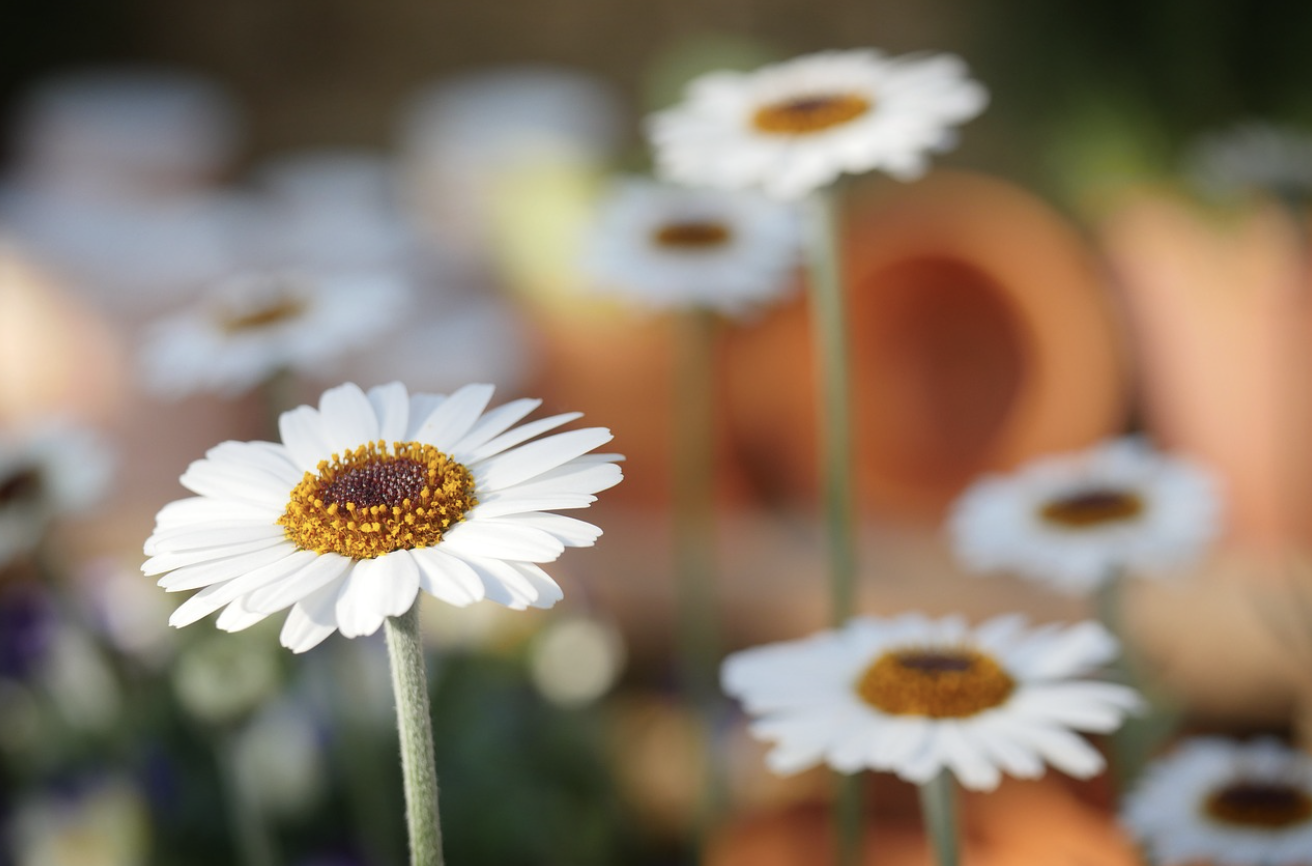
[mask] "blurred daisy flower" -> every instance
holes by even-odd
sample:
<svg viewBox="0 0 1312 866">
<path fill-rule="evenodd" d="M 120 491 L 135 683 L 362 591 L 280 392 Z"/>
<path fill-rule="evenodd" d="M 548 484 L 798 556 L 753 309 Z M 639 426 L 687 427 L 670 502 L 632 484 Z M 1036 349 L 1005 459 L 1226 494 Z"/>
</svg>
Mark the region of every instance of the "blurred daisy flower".
<svg viewBox="0 0 1312 866">
<path fill-rule="evenodd" d="M 1287 200 L 1305 202 L 1312 198 L 1312 135 L 1302 131 L 1261 122 L 1248 122 L 1200 138 L 1186 157 L 1186 171 L 1202 191 L 1219 196 L 1230 196 L 1255 192 L 1266 192 Z"/>
<path fill-rule="evenodd" d="M 801 240 L 796 212 L 791 206 L 766 199 L 758 194 L 674 187 L 635 177 L 619 180 L 602 204 L 584 264 L 596 285 L 648 307 L 659 309 L 702 307 L 730 314 L 745 313 L 781 296 L 788 289 L 800 254 Z"/>
<path fill-rule="evenodd" d="M 519 399 L 485 412 L 494 388 L 471 384 L 450 395 L 408 394 L 404 386 L 394 383 L 364 392 L 351 383 L 324 392 L 318 410 L 305 405 L 280 416 L 281 443 L 228 441 L 191 465 L 180 482 L 199 496 L 171 503 L 158 513 L 156 530 L 146 542 L 144 571 L 169 591 L 201 589 L 176 610 L 169 622 L 180 628 L 224 607 L 217 626 L 238 631 L 290 606 L 281 639 L 295 653 L 310 649 L 339 629 L 347 638 L 375 633 L 386 617 L 402 614 L 414 605 L 419 589 L 460 607 L 486 598 L 516 609 L 552 606 L 561 596 L 560 589 L 537 563 L 554 561 L 566 547 L 592 546 L 601 532 L 596 526 L 547 510 L 587 507 L 598 492 L 620 482 L 619 455 L 588 453 L 613 438 L 606 428 L 578 429 L 528 441 L 579 417 L 579 413 L 559 414 L 514 427 L 542 401 Z"/>
<path fill-rule="evenodd" d="M 1203 862 L 1219 866 L 1305 866 L 1312 851 L 1312 757 L 1267 738 L 1244 744 L 1208 737 L 1189 740 L 1147 768 L 1138 787 L 1127 796 L 1122 813 L 1122 821 L 1145 847 L 1155 863 L 1166 865 Z"/>
<path fill-rule="evenodd" d="M 958 616 L 933 621 L 917 613 L 889 619 L 855 618 L 842 627 L 805 639 L 750 649 L 729 655 L 722 667 L 722 686 L 754 716 L 753 735 L 776 743 L 766 761 L 776 773 L 793 773 L 823 762 L 844 773 L 867 769 L 891 771 L 907 781 L 924 784 L 947 768 L 967 789 L 995 789 L 1004 773 L 1021 778 L 1036 778 L 1044 774 L 1044 761 L 1075 777 L 1089 777 L 1103 770 L 1104 762 L 1098 751 L 1071 731 L 1109 732 L 1119 727 L 1126 713 L 1142 706 L 1138 694 L 1123 685 L 1075 680 L 1114 658 L 1118 643 L 1104 628 L 1093 622 L 1027 629 L 1022 616 L 1001 616 L 972 629 Z"/>
<path fill-rule="evenodd" d="M 814 53 L 747 73 L 723 71 L 701 76 L 689 85 L 684 103 L 651 116 L 647 127 L 661 174 L 671 180 L 694 186 L 760 189 L 777 198 L 797 198 L 829 183 L 845 172 L 860 173 L 880 169 L 901 180 L 915 179 L 926 171 L 928 153 L 945 150 L 955 143 L 952 126 L 977 116 L 987 104 L 987 91 L 968 77 L 962 60 L 947 54 L 889 58 L 872 49 Z"/>
<path fill-rule="evenodd" d="M 158 395 L 177 397 L 204 390 L 233 396 L 254 388 L 274 374 L 287 369 L 311 373 L 345 353 L 365 347 L 401 319 L 409 296 L 404 282 L 380 273 L 317 275 L 293 272 L 251 272 L 220 282 L 192 308 L 156 322 L 146 336 L 141 360 L 145 382 Z"/>
<path fill-rule="evenodd" d="M 105 493 L 112 473 L 113 459 L 108 445 L 92 431 L 61 420 L 46 420 L 21 430 L 0 434 L 0 566 L 34 549 L 43 537 L 49 523 L 61 514 L 73 513 L 95 504 Z"/>
<path fill-rule="evenodd" d="M 1140 438 L 1125 438 L 1107 442 L 1083 452 L 1035 460 L 1009 475 L 986 475 L 966 490 L 953 505 L 947 524 L 957 556 L 968 569 L 977 572 L 1011 571 L 1069 593 L 1088 593 L 1123 570 L 1150 570 L 1180 567 L 1198 558 L 1222 529 L 1222 505 L 1215 479 L 1196 463 L 1156 452 Z"/>
</svg>

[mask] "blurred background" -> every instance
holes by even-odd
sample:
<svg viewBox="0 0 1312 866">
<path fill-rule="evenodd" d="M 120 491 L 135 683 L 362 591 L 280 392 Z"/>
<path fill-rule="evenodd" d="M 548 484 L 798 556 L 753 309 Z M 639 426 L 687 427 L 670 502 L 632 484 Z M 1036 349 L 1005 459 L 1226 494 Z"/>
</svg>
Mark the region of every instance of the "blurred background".
<svg viewBox="0 0 1312 866">
<path fill-rule="evenodd" d="M 704 70 L 753 67 L 825 47 L 956 52 L 991 92 L 990 106 L 928 177 L 911 185 L 865 176 L 843 185 L 857 417 L 863 612 L 1025 612 L 1038 621 L 1086 617 L 1090 605 L 1008 577 L 974 578 L 955 565 L 940 525 L 951 500 L 977 475 L 1133 431 L 1214 467 L 1227 489 L 1228 534 L 1204 564 L 1171 580 L 1129 586 L 1128 628 L 1182 729 L 1312 736 L 1312 600 L 1303 555 L 1312 534 L 1308 242 L 1304 177 L 1269 195 L 1218 175 L 1199 144 L 1245 121 L 1312 130 L 1311 9 L 1286 4 L 1109 0 L 1098 4 L 742 0 L 445 4 L 398 1 L 8 0 L 0 19 L 0 520 L 0 864 L 400 864 L 404 842 L 386 663 L 380 641 L 334 638 L 303 658 L 277 648 L 277 624 L 227 636 L 205 622 L 177 632 L 165 625 L 176 601 L 138 573 L 156 510 L 184 494 L 176 477 L 219 440 L 269 438 L 278 414 L 345 380 L 445 393 L 471 380 L 497 383 L 497 402 L 528 395 L 614 430 L 627 478 L 583 516 L 606 530 L 596 550 L 569 552 L 552 570 L 567 598 L 550 613 L 425 605 L 448 856 L 454 864 L 688 863 L 699 801 L 698 755 L 714 751 L 727 767 L 732 807 L 703 838 L 714 863 L 799 863 L 824 837 L 825 773 L 773 779 L 731 707 L 706 738 L 678 690 L 671 518 L 673 321 L 596 294 L 579 262 L 609 178 L 651 169 L 640 122 Z M 717 612 L 723 650 L 803 635 L 827 623 L 816 491 L 813 376 L 805 302 L 799 292 L 754 318 L 721 323 L 715 355 Z M 292 269 L 386 301 L 396 315 L 293 371 L 219 385 L 188 378 L 149 350 L 160 333 L 234 275 Z M 1113 826 L 1107 787 L 1053 778 L 967 803 L 971 837 L 990 862 L 1135 862 Z M 923 857 L 910 789 L 871 779 L 887 862 Z"/>
</svg>

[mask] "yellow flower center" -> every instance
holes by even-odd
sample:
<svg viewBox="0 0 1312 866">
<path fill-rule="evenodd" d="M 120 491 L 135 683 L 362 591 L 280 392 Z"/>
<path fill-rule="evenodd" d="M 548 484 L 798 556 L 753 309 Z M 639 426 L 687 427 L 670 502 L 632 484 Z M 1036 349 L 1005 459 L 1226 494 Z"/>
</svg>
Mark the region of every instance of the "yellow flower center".
<svg viewBox="0 0 1312 866">
<path fill-rule="evenodd" d="M 1047 522 L 1069 529 L 1084 529 L 1112 523 L 1132 520 L 1140 515 L 1145 509 L 1144 501 L 1137 493 L 1109 488 L 1094 488 L 1054 499 L 1044 504 L 1040 510 L 1041 517 Z"/>
<path fill-rule="evenodd" d="M 0 477 L 0 507 L 37 501 L 40 497 L 42 485 L 41 473 L 34 467 L 26 466 L 19 466 L 7 476 Z"/>
<path fill-rule="evenodd" d="M 305 313 L 308 305 L 304 299 L 292 293 L 270 298 L 266 303 L 240 312 L 232 311 L 222 311 L 217 316 L 220 328 L 226 333 L 233 334 L 245 331 L 258 330 L 298 318 Z"/>
<path fill-rule="evenodd" d="M 1222 823 L 1252 828 L 1280 829 L 1312 820 L 1312 799 L 1306 791 L 1286 783 L 1261 781 L 1236 781 L 1210 794 L 1203 805 L 1207 816 Z"/>
<path fill-rule="evenodd" d="M 894 715 L 911 715 L 935 718 L 965 718 L 1003 704 L 1015 690 L 1015 681 L 996 661 L 987 655 L 969 648 L 934 649 L 913 648 L 886 652 L 878 657 L 864 672 L 856 684 L 856 692 L 862 700 L 880 711 Z"/>
<path fill-rule="evenodd" d="M 820 132 L 847 123 L 868 113 L 874 106 L 868 98 L 854 94 L 826 94 L 793 98 L 765 105 L 753 112 L 752 125 L 759 131 L 770 134 L 791 135 L 802 135 Z"/>
<path fill-rule="evenodd" d="M 681 250 L 698 251 L 722 246 L 730 240 L 732 234 L 727 227 L 717 222 L 689 220 L 665 224 L 653 233 L 653 240 L 658 246 Z"/>
<path fill-rule="evenodd" d="M 394 443 L 390 450 L 381 439 L 319 463 L 316 472 L 306 472 L 302 481 L 293 489 L 287 507 L 277 522 L 285 528 L 287 537 L 302 549 L 323 553 L 332 552 L 358 560 L 378 557 L 398 549 L 412 549 L 438 545 L 444 533 L 476 505 L 473 476 L 467 468 L 427 443 Z"/>
</svg>

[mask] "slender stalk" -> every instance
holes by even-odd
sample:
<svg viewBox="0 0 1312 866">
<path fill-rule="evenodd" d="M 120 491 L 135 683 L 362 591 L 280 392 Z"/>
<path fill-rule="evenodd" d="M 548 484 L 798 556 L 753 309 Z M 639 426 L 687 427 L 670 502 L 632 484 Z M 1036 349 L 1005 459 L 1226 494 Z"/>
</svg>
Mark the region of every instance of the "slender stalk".
<svg viewBox="0 0 1312 866">
<path fill-rule="evenodd" d="M 831 620 L 839 627 L 855 614 L 856 546 L 850 399 L 849 358 L 844 287 L 840 267 L 839 241 L 833 202 L 822 190 L 807 200 L 807 246 L 810 303 L 819 399 L 817 411 L 824 526 L 831 599 Z M 863 824 L 860 775 L 849 777 L 838 776 L 835 809 L 838 866 L 855 866 L 861 860 Z"/>
<path fill-rule="evenodd" d="M 438 791 L 424 654 L 418 626 L 418 600 L 407 613 L 385 620 L 385 631 L 397 708 L 398 729 L 406 803 L 406 814 L 412 866 L 442 866 L 441 834 L 438 809 Z"/>
<path fill-rule="evenodd" d="M 1135 649 L 1125 633 L 1123 614 L 1123 591 L 1125 576 L 1122 569 L 1114 568 L 1098 589 L 1096 599 L 1097 614 L 1100 622 L 1118 640 L 1120 652 L 1116 660 L 1110 664 L 1110 671 L 1117 681 L 1139 690 L 1150 703 L 1148 711 L 1150 715 L 1155 711 L 1141 674 L 1140 666 L 1135 656 Z M 1110 771 L 1114 791 L 1118 796 L 1123 793 L 1138 775 L 1151 749 L 1154 738 L 1152 719 L 1128 718 L 1108 739 L 1111 754 Z"/>
<path fill-rule="evenodd" d="M 957 824 L 955 783 L 950 771 L 945 769 L 929 781 L 919 786 L 919 797 L 925 829 L 931 841 L 937 866 L 958 866 L 960 861 L 959 830 Z"/>
<path fill-rule="evenodd" d="M 703 780 L 698 819 L 698 836 L 702 838 L 724 805 L 726 794 L 721 763 L 714 739 L 721 703 L 717 686 L 719 646 L 715 590 L 714 459 L 714 375 L 716 320 L 709 311 L 694 310 L 680 316 L 677 322 L 676 392 L 674 397 L 674 539 L 677 588 L 679 654 L 684 690 L 702 718 L 701 769 Z"/>
<path fill-rule="evenodd" d="M 229 825 L 240 862 L 246 866 L 273 866 L 277 863 L 276 846 L 257 804 L 252 797 L 248 782 L 243 778 L 237 756 L 236 735 L 228 731 L 214 731 L 212 740 L 215 744 L 216 757 Z"/>
</svg>

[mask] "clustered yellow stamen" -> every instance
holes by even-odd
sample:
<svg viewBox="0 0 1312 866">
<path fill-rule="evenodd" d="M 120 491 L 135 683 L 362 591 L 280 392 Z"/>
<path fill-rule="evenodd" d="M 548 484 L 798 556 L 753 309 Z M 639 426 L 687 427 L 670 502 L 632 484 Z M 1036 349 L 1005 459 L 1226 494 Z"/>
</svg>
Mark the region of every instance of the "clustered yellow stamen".
<svg viewBox="0 0 1312 866">
<path fill-rule="evenodd" d="M 25 502 L 29 502 L 39 498 L 42 485 L 42 476 L 37 468 L 25 466 L 18 468 L 6 476 L 0 477 L 0 507 Z"/>
<path fill-rule="evenodd" d="M 1204 809 L 1208 817 L 1226 824 L 1271 829 L 1278 829 L 1306 822 L 1312 819 L 1312 799 L 1306 791 L 1286 783 L 1262 781 L 1236 781 L 1211 793 L 1205 801 Z"/>
<path fill-rule="evenodd" d="M 894 715 L 911 715 L 935 718 L 960 718 L 972 716 L 1004 703 L 1015 689 L 1015 681 L 994 659 L 971 648 L 911 648 L 886 652 L 876 659 L 864 672 L 856 684 L 856 690 L 860 698 L 880 711 Z"/>
<path fill-rule="evenodd" d="M 270 299 L 268 303 L 242 312 L 230 311 L 221 312 L 218 317 L 220 327 L 228 334 L 251 330 L 257 330 L 300 317 L 306 310 L 307 304 L 304 299 L 292 294 L 287 294 Z"/>
<path fill-rule="evenodd" d="M 699 250 L 712 248 L 724 245 L 730 240 L 731 233 L 727 227 L 717 222 L 707 221 L 687 220 L 687 221 L 668 223 L 653 233 L 653 240 L 659 246 L 670 248 L 689 250 Z"/>
<path fill-rule="evenodd" d="M 1143 499 L 1134 492 L 1109 488 L 1093 488 L 1057 498 L 1045 503 L 1040 510 L 1040 516 L 1046 521 L 1067 529 L 1082 529 L 1112 523 L 1131 520 L 1141 515 L 1145 507 Z"/>
<path fill-rule="evenodd" d="M 815 133 L 847 123 L 870 112 L 874 104 L 866 97 L 854 94 L 829 94 L 808 96 L 789 99 L 765 105 L 753 112 L 752 125 L 759 131 L 771 134 L 794 135 Z"/>
<path fill-rule="evenodd" d="M 467 468 L 432 446 L 420 443 L 394 443 L 390 451 L 381 439 L 319 463 L 315 473 L 308 472 L 293 490 L 284 514 L 277 520 L 297 547 L 319 553 L 334 552 L 357 560 L 375 558 L 399 549 L 413 549 L 437 545 L 446 531 L 476 505 L 473 476 Z"/>
</svg>

